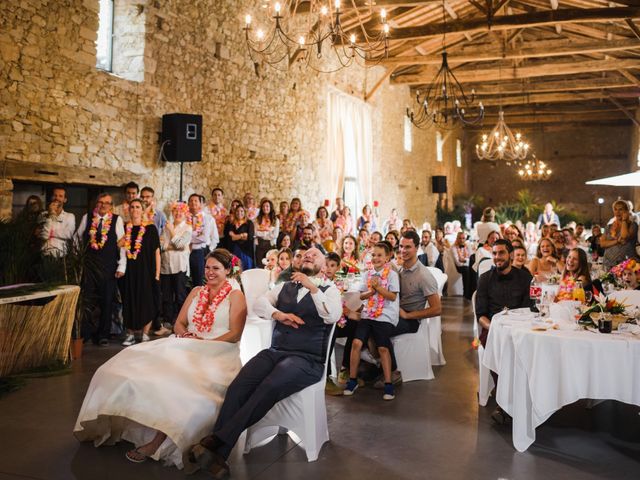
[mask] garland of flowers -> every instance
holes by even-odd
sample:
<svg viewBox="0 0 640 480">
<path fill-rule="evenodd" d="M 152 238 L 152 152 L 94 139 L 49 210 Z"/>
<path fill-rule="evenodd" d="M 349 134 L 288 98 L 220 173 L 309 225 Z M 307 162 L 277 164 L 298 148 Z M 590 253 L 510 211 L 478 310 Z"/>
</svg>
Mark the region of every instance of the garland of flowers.
<svg viewBox="0 0 640 480">
<path fill-rule="evenodd" d="M 200 212 L 194 215 L 190 213 L 187 216 L 187 223 L 192 226 L 193 230 L 193 234 L 196 236 L 202 232 L 203 228 L 203 223 L 204 215 Z M 195 217 L 195 223 L 193 222 Z"/>
<path fill-rule="evenodd" d="M 366 314 L 366 318 L 378 318 L 382 313 L 384 307 L 385 301 L 383 296 L 376 292 L 375 294 L 370 297 L 367 302 L 367 306 L 363 310 L 363 314 Z M 388 277 L 391 269 L 388 263 L 385 265 L 379 278 L 379 286 L 385 289 L 388 289 L 389 283 Z M 367 287 L 369 290 L 373 290 L 372 285 L 372 279 L 376 271 L 372 269 L 368 271 L 367 278 Z"/>
<path fill-rule="evenodd" d="M 124 240 L 124 246 L 126 253 L 128 259 L 136 260 L 139 253 L 141 251 L 143 238 L 146 228 L 144 224 L 140 224 L 140 229 L 136 238 L 134 245 L 134 249 L 135 250 L 131 251 L 131 236 L 133 225 L 131 222 L 127 223 L 125 235 Z"/>
<path fill-rule="evenodd" d="M 211 301 L 210 302 L 211 292 L 209 286 L 203 286 L 199 293 L 199 297 L 192 321 L 199 333 L 210 332 L 213 326 L 215 319 L 215 312 L 220 304 L 228 295 L 231 291 L 232 287 L 229 281 L 225 281 L 225 282 Z"/>
<path fill-rule="evenodd" d="M 350 258 L 344 257 L 341 260 L 341 268 L 344 270 L 346 267 L 347 271 L 346 273 L 359 273 L 359 270 L 357 262 L 353 257 Z"/>
<path fill-rule="evenodd" d="M 97 210 L 94 210 L 93 214 L 92 221 L 89 231 L 89 241 L 90 247 L 94 250 L 99 250 L 103 248 L 107 240 L 107 236 L 110 230 L 111 225 L 112 221 L 112 213 L 110 212 L 107 214 L 105 219 L 102 224 L 101 231 L 101 237 L 100 242 L 96 242 L 96 235 L 99 222 Z"/>
</svg>

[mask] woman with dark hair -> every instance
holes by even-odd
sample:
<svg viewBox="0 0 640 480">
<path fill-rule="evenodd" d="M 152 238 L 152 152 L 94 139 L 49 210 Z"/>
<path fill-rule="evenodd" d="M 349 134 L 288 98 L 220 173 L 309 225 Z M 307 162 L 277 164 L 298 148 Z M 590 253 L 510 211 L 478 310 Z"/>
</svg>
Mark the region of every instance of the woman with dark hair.
<svg viewBox="0 0 640 480">
<path fill-rule="evenodd" d="M 308 222 L 305 221 L 305 214 L 308 218 L 308 214 L 302 207 L 301 200 L 297 197 L 292 199 L 289 208 L 284 225 L 282 225 L 282 230 L 290 235 L 293 242 L 300 240 L 302 229 Z"/>
<path fill-rule="evenodd" d="M 362 215 L 358 218 L 356 226 L 357 229 L 360 230 L 364 228 L 366 223 L 368 226 L 368 231 L 372 232 L 377 230 L 377 220 L 370 206 L 367 203 L 362 209 Z"/>
<path fill-rule="evenodd" d="M 20 216 L 32 220 L 37 220 L 42 212 L 44 211 L 44 204 L 41 198 L 37 195 L 30 195 L 27 199 L 23 208 L 21 212 L 20 211 Z"/>
<path fill-rule="evenodd" d="M 358 265 L 359 257 L 356 238 L 352 235 L 347 235 L 343 237 L 338 254 L 341 256 L 341 264 L 340 266 L 344 273 L 359 273 L 359 269 Z"/>
<path fill-rule="evenodd" d="M 115 443 L 123 439 L 133 443 L 136 448 L 125 453 L 128 460 L 138 463 L 150 458 L 182 468 L 184 453 L 213 427 L 228 386 L 241 368 L 238 343 L 241 337 L 247 313 L 245 298 L 237 284 L 231 277 L 239 263 L 238 259 L 225 249 L 217 249 L 207 256 L 205 266 L 205 285 L 192 290 L 181 309 L 175 324 L 176 335 L 123 350 L 101 366 L 94 375 L 86 395 L 73 432 L 80 441 L 92 441 L 96 446 Z"/>
<path fill-rule="evenodd" d="M 280 229 L 280 223 L 275 213 L 273 204 L 271 200 L 265 198 L 260 202 L 259 213 L 254 221 L 255 243 L 256 247 L 255 254 L 256 265 L 261 265 L 264 257 L 269 250 L 275 248 Z"/>
<path fill-rule="evenodd" d="M 288 248 L 286 249 L 291 249 L 292 245 L 292 242 L 291 237 L 288 233 L 281 231 L 279 234 L 277 241 L 276 246 L 279 249 Z"/>
<path fill-rule="evenodd" d="M 580 283 L 585 291 L 591 291 L 591 279 L 588 260 L 585 251 L 579 248 L 574 248 L 569 251 L 566 258 L 565 265 L 561 280 L 559 284 L 559 289 L 555 300 L 574 300 L 573 289 Z"/>
<path fill-rule="evenodd" d="M 247 220 L 245 207 L 241 204 L 234 209 L 232 214 L 233 218 L 233 222 L 228 222 L 225 226 L 224 236 L 227 240 L 231 252 L 241 259 L 243 268 L 247 270 L 254 268 L 255 263 L 254 256 L 254 222 Z"/>
<path fill-rule="evenodd" d="M 388 242 L 391 246 L 393 251 L 395 252 L 398 248 L 399 242 L 399 238 L 398 233 L 394 230 L 390 230 L 385 236 L 384 240 Z"/>
<path fill-rule="evenodd" d="M 127 336 L 121 345 L 130 346 L 139 341 L 145 342 L 149 341 L 149 332 L 152 322 L 157 316 L 160 299 L 160 270 L 161 264 L 159 235 L 154 223 L 144 224 L 143 219 L 144 207 L 141 199 L 131 199 L 128 206 L 130 220 L 125 226 L 125 234 L 119 245 L 124 249 L 127 257 L 126 271 L 122 279 L 123 313 L 124 325 L 127 331 Z M 142 338 L 135 339 L 138 334 Z"/>
<path fill-rule="evenodd" d="M 325 206 L 320 206 L 316 212 L 316 218 L 313 224 L 320 239 L 319 243 L 324 244 L 327 240 L 332 238 L 333 230 L 333 224 L 329 218 L 329 213 Z"/>
</svg>

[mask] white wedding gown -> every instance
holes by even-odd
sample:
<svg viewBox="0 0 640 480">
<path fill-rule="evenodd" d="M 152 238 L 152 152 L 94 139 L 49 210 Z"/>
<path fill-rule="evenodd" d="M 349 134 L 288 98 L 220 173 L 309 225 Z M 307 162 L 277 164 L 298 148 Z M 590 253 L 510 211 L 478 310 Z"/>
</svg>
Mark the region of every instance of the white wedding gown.
<svg viewBox="0 0 640 480">
<path fill-rule="evenodd" d="M 86 395 L 74 429 L 75 436 L 82 441 L 93 441 L 96 447 L 103 444 L 111 445 L 123 439 L 131 442 L 137 447 L 149 442 L 158 430 L 166 434 L 167 438 L 151 458 L 183 468 L 183 453 L 212 430 L 228 386 L 240 370 L 239 344 L 184 338 L 170 337 L 128 347 L 101 366 L 94 375 Z M 188 309 L 189 330 L 208 339 L 217 337 L 229 331 L 229 296 L 222 301 L 216 311 L 214 324 L 211 332 L 204 334 L 197 332 L 191 323 L 197 302 L 197 295 Z"/>
</svg>

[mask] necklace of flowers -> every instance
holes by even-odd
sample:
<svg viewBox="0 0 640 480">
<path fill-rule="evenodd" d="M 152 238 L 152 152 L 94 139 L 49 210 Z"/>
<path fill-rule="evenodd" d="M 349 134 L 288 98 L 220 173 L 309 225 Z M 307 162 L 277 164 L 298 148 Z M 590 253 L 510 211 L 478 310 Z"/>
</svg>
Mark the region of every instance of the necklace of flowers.
<svg viewBox="0 0 640 480">
<path fill-rule="evenodd" d="M 194 215 L 190 213 L 187 216 L 187 223 L 192 226 L 194 235 L 198 235 L 202 232 L 203 226 L 203 221 L 204 215 L 200 212 Z M 195 222 L 193 221 L 195 217 Z"/>
<path fill-rule="evenodd" d="M 378 318 L 382 313 L 384 307 L 385 301 L 384 297 L 378 293 L 374 293 L 368 300 L 363 312 L 367 318 Z M 388 289 L 389 282 L 388 279 L 390 271 L 390 266 L 387 262 L 383 268 L 381 274 L 379 277 L 379 286 L 383 288 Z M 373 269 L 369 269 L 367 277 L 367 286 L 369 290 L 372 290 L 371 282 L 373 277 L 377 272 Z"/>
<path fill-rule="evenodd" d="M 91 248 L 95 250 L 99 250 L 103 248 L 107 240 L 107 236 L 111 226 L 113 216 L 111 212 L 107 213 L 106 217 L 102 223 L 101 232 L 101 237 L 100 242 L 96 242 L 96 235 L 99 222 L 99 216 L 96 209 L 93 213 L 92 222 L 89 231 L 89 243 Z"/>
<path fill-rule="evenodd" d="M 264 215 L 259 224 L 259 228 L 257 228 L 261 231 L 267 231 L 269 230 L 271 226 L 271 222 L 269 218 L 270 217 L 265 216 Z"/>
<path fill-rule="evenodd" d="M 134 249 L 135 250 L 131 251 L 131 236 L 133 225 L 131 222 L 127 223 L 124 241 L 124 246 L 126 253 L 128 259 L 136 260 L 139 253 L 142 247 L 143 238 L 146 228 L 144 224 L 140 224 L 140 229 L 134 243 Z"/>
<path fill-rule="evenodd" d="M 211 289 L 206 285 L 202 287 L 199 293 L 199 297 L 192 321 L 198 332 L 210 332 L 213 326 L 215 319 L 215 312 L 220 304 L 228 295 L 231 291 L 232 287 L 229 281 L 226 281 L 211 301 Z"/>
</svg>

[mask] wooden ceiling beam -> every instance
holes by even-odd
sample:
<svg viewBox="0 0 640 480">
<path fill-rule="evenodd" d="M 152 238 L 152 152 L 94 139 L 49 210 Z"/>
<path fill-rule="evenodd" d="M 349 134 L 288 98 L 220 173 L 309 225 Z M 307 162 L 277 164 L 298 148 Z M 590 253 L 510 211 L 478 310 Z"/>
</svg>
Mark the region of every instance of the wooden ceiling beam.
<svg viewBox="0 0 640 480">
<path fill-rule="evenodd" d="M 598 72 L 635 68 L 639 68 L 639 62 L 635 60 L 592 60 L 590 61 L 578 61 L 562 63 L 546 63 L 515 68 L 489 68 L 483 69 L 479 68 L 454 71 L 455 76 L 460 83 L 526 79 L 533 77 L 538 77 Z M 433 70 L 410 75 L 399 75 L 391 79 L 391 83 L 413 85 L 427 84 L 431 82 L 435 74 Z"/>
<path fill-rule="evenodd" d="M 517 28 L 527 28 L 568 23 L 574 23 L 607 22 L 613 20 L 621 20 L 640 17 L 640 7 L 615 7 L 611 8 L 566 9 L 539 11 L 524 14 L 493 16 L 490 29 L 485 18 L 459 19 L 445 23 L 429 24 L 420 26 L 392 29 L 390 39 L 418 39 L 456 32 L 460 33 L 469 32 L 469 33 L 489 30 L 496 31 L 509 30 Z"/>
<path fill-rule="evenodd" d="M 540 93 L 510 96 L 506 96 L 487 98 L 482 98 L 481 101 L 485 107 L 496 106 L 540 104 L 541 103 L 547 104 L 552 103 L 573 103 L 590 100 L 609 99 L 614 98 L 611 93 L 604 91 L 594 91 L 590 92 L 553 93 Z"/>
<path fill-rule="evenodd" d="M 532 45 L 503 51 L 491 50 L 484 48 L 468 49 L 455 54 L 448 55 L 448 61 L 451 65 L 470 62 L 480 62 L 502 60 L 516 60 L 530 58 L 542 58 L 558 56 L 564 56 L 602 52 L 608 52 L 635 49 L 640 49 L 640 42 L 634 38 L 629 40 L 584 42 L 564 41 L 537 42 Z M 442 61 L 441 54 L 431 56 L 388 57 L 379 61 L 374 59 L 367 61 L 367 64 L 374 65 L 379 64 L 388 66 L 415 65 L 440 65 Z"/>
<path fill-rule="evenodd" d="M 520 94 L 531 93 L 544 93 L 574 91 L 583 91 L 609 89 L 627 88 L 640 85 L 637 79 L 633 77 L 635 81 L 631 83 L 623 79 L 617 78 L 595 78 L 575 80 L 569 80 L 545 82 L 528 82 L 497 84 L 470 84 L 465 86 L 465 89 L 474 88 L 478 96 Z M 621 70 L 620 73 L 625 72 L 625 70 Z"/>
</svg>

